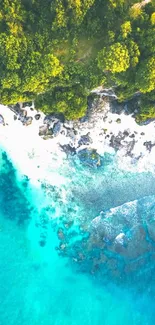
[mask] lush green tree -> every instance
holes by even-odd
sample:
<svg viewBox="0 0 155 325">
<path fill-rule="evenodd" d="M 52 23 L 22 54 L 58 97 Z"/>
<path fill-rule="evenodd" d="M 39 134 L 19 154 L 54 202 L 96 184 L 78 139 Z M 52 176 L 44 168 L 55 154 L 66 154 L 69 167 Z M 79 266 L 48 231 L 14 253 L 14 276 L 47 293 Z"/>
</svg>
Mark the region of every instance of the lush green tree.
<svg viewBox="0 0 155 325">
<path fill-rule="evenodd" d="M 143 93 L 151 92 L 151 91 L 155 89 L 155 57 L 153 57 L 148 60 L 143 61 L 139 66 L 139 67 L 136 74 L 136 81 L 137 89 L 138 89 Z"/>
<path fill-rule="evenodd" d="M 107 48 L 106 47 L 98 53 L 98 67 L 104 71 L 109 71 L 113 73 L 117 73 L 120 72 L 125 71 L 129 68 L 130 60 L 129 53 L 127 48 L 126 45 L 120 43 L 116 43 Z"/>
<path fill-rule="evenodd" d="M 148 4 L 134 0 L 25 0 L 0 0 L 0 103 L 13 104 L 20 102 L 29 101 L 33 99 L 38 107 L 48 112 L 52 110 L 61 111 L 69 118 L 78 118 L 84 114 L 87 104 L 87 95 L 95 86 L 102 85 L 109 87 L 114 86 L 120 101 L 131 98 L 137 92 L 152 94 L 155 84 L 155 65 L 154 61 L 155 55 L 155 1 L 153 0 Z M 149 98 L 145 97 L 145 104 L 148 108 L 150 104 Z M 155 99 L 152 99 L 150 108 L 154 105 Z"/>
<path fill-rule="evenodd" d="M 128 21 L 124 22 L 121 26 L 121 30 L 123 39 L 126 39 L 128 37 L 132 30 L 131 23 L 130 21 Z"/>
</svg>

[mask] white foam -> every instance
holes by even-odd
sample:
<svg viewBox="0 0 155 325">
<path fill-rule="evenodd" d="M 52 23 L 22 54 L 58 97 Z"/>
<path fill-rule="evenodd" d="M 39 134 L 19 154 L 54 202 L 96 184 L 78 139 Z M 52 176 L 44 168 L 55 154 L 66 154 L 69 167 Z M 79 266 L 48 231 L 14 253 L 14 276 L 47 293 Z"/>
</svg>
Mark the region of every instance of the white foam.
<svg viewBox="0 0 155 325">
<path fill-rule="evenodd" d="M 32 124 L 28 126 L 23 126 L 21 122 L 17 120 L 14 120 L 14 114 L 11 110 L 4 106 L 0 104 L 0 113 L 4 118 L 6 125 L 0 125 L 0 142 L 2 147 L 8 152 L 10 157 L 17 168 L 20 174 L 24 174 L 28 176 L 32 180 L 30 181 L 37 185 L 39 180 L 48 180 L 49 183 L 56 184 L 60 184 L 64 182 L 64 178 L 56 172 L 59 166 L 63 163 L 64 155 L 60 149 L 57 143 L 56 139 L 43 140 L 38 134 L 39 129 L 39 125 L 41 124 L 44 117 L 43 113 L 39 122 L 34 119 Z M 37 111 L 30 111 L 31 116 L 35 115 Z"/>
<path fill-rule="evenodd" d="M 128 115 L 122 114 L 120 115 L 111 113 L 109 110 L 109 104 L 107 101 L 102 109 L 94 113 L 89 122 L 81 123 L 74 123 L 74 127 L 77 131 L 77 135 L 74 140 L 61 134 L 52 139 L 44 140 L 39 136 L 39 126 L 43 124 L 44 114 L 39 112 L 41 115 L 40 120 L 35 120 L 34 115 L 38 112 L 27 107 L 26 108 L 28 115 L 33 116 L 33 121 L 31 125 L 27 126 L 23 126 L 19 120 L 14 120 L 14 114 L 10 109 L 3 105 L 0 105 L 0 113 L 4 118 L 6 126 L 0 125 L 0 144 L 8 153 L 20 174 L 26 174 L 31 180 L 31 182 L 39 186 L 40 180 L 44 180 L 54 185 L 60 185 L 66 183 L 66 178 L 59 173 L 59 168 L 66 164 L 67 167 L 67 163 L 66 156 L 60 148 L 59 144 L 71 143 L 77 147 L 78 142 L 81 136 L 90 133 L 90 137 L 94 141 L 86 147 L 88 147 L 97 149 L 98 153 L 102 155 L 106 152 L 113 153 L 114 155 L 114 150 L 110 145 L 109 138 L 105 138 L 107 134 L 114 134 L 116 137 L 120 131 L 123 132 L 128 129 L 130 135 L 135 133 L 135 145 L 133 151 L 135 157 L 130 157 L 126 155 L 125 147 L 117 152 L 118 163 L 118 167 L 125 170 L 130 170 L 139 172 L 146 171 L 155 172 L 155 166 L 154 162 L 155 154 L 155 147 L 153 147 L 150 154 L 144 145 L 144 142 L 150 141 L 155 144 L 155 123 L 153 122 L 148 125 L 139 126 L 135 121 L 133 117 Z M 122 141 L 131 141 L 132 139 L 128 137 Z M 121 123 L 116 122 L 118 118 L 121 119 Z M 143 131 L 144 135 L 140 135 Z M 108 131 L 104 132 L 105 128 Z"/>
</svg>

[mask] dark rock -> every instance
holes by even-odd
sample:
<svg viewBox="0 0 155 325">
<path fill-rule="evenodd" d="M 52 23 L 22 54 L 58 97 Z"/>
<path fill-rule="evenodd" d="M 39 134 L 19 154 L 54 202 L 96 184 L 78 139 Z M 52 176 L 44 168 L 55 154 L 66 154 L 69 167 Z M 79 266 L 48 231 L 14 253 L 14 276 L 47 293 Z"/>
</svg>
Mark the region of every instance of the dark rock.
<svg viewBox="0 0 155 325">
<path fill-rule="evenodd" d="M 66 128 L 66 127 L 64 128 L 68 131 L 67 132 L 66 136 L 72 138 L 70 139 L 74 140 L 77 133 L 77 131 L 71 128 Z"/>
<path fill-rule="evenodd" d="M 132 157 L 132 153 L 131 155 L 133 149 L 134 149 L 135 144 L 135 140 L 133 138 L 133 140 L 127 143 L 127 155 Z"/>
<path fill-rule="evenodd" d="M 45 126 L 41 126 L 39 129 L 39 135 L 44 137 L 42 138 L 45 140 L 47 140 L 53 138 L 53 129 L 52 128 L 48 128 L 48 125 L 43 125 Z"/>
<path fill-rule="evenodd" d="M 50 136 L 53 136 L 53 129 L 52 128 L 48 128 L 47 131 L 47 133 L 46 134 Z"/>
<path fill-rule="evenodd" d="M 57 136 L 60 132 L 62 127 L 62 123 L 59 121 L 55 123 L 54 122 L 53 128 L 53 132 L 54 136 Z"/>
<path fill-rule="evenodd" d="M 27 107 L 31 107 L 29 108 L 31 109 L 32 102 L 26 102 L 22 103 L 23 108 Z"/>
<path fill-rule="evenodd" d="M 40 240 L 39 243 L 41 247 L 44 247 L 46 244 L 45 240 Z"/>
<path fill-rule="evenodd" d="M 129 133 L 126 129 L 123 133 L 126 137 L 129 136 Z"/>
<path fill-rule="evenodd" d="M 121 123 L 121 119 L 119 118 L 115 121 L 120 124 Z"/>
<path fill-rule="evenodd" d="M 83 149 L 79 151 L 78 152 L 78 156 L 81 162 L 85 165 L 92 167 L 97 167 L 101 166 L 101 158 L 100 156 L 95 149 L 89 149 L 85 148 L 87 149 Z"/>
<path fill-rule="evenodd" d="M 123 133 L 119 132 L 117 136 L 113 135 L 111 137 L 110 142 L 110 146 L 114 148 L 115 150 L 119 150 L 122 146 L 121 141 L 125 139 L 125 135 Z"/>
<path fill-rule="evenodd" d="M 155 118 L 150 118 L 142 122 L 137 123 L 142 126 L 142 125 L 146 125 L 150 124 L 150 123 L 155 121 Z"/>
<path fill-rule="evenodd" d="M 14 120 L 17 120 L 17 116 L 15 114 L 14 116 Z"/>
<path fill-rule="evenodd" d="M 26 117 L 27 115 L 27 111 L 25 110 L 21 110 L 20 113 L 21 118 L 22 117 Z"/>
<path fill-rule="evenodd" d="M 23 124 L 27 126 L 31 124 L 32 124 L 33 119 L 34 118 L 30 116 L 26 116 L 24 120 Z"/>
<path fill-rule="evenodd" d="M 150 153 L 151 151 L 153 146 L 155 146 L 155 143 L 153 143 L 150 141 L 145 141 L 147 142 L 143 142 L 145 143 L 143 144 Z"/>
<path fill-rule="evenodd" d="M 135 138 L 135 134 L 132 134 L 128 137 L 132 138 Z"/>
<path fill-rule="evenodd" d="M 45 125 L 40 126 L 39 129 L 39 136 L 43 136 L 47 134 L 48 128 L 48 126 L 44 124 Z"/>
<path fill-rule="evenodd" d="M 19 120 L 24 124 L 26 124 L 27 120 L 26 117 L 27 119 L 27 111 L 25 110 L 19 110 L 18 113 L 18 120 Z"/>
<path fill-rule="evenodd" d="M 6 125 L 5 124 L 4 117 L 0 114 L 0 124 Z"/>
<path fill-rule="evenodd" d="M 41 116 L 40 114 L 37 114 L 34 116 L 36 120 L 39 120 Z"/>
<path fill-rule="evenodd" d="M 120 115 L 123 111 L 124 113 L 124 105 L 122 102 L 121 104 L 117 102 L 119 101 L 116 100 L 114 100 L 110 102 L 110 109 L 112 113 L 115 113 Z"/>
<path fill-rule="evenodd" d="M 44 124 L 47 124 L 51 126 L 52 128 L 54 124 L 58 122 L 64 123 L 65 121 L 64 115 L 61 113 L 52 113 L 48 115 L 44 118 Z"/>
<path fill-rule="evenodd" d="M 65 144 L 67 145 L 60 145 L 60 146 L 67 155 L 69 154 L 70 155 L 75 155 L 76 154 L 76 150 L 74 146 L 73 148 L 70 144 Z"/>
<path fill-rule="evenodd" d="M 143 132 L 141 132 L 142 137 L 144 135 L 146 134 Z"/>
<path fill-rule="evenodd" d="M 82 123 L 88 122 L 88 116 L 86 115 L 78 120 Z"/>
<path fill-rule="evenodd" d="M 65 129 L 63 129 L 59 132 L 63 135 L 66 136 L 67 133 Z"/>
<path fill-rule="evenodd" d="M 90 137 L 89 133 L 85 134 L 87 135 L 82 135 L 79 141 L 78 142 L 79 146 L 84 145 L 88 145 L 93 142 L 91 138 Z"/>
<path fill-rule="evenodd" d="M 125 133 L 119 132 L 117 136 L 112 135 L 111 139 L 110 140 L 110 146 L 114 148 L 116 151 L 122 149 L 120 148 L 125 148 L 127 153 L 127 155 L 131 155 L 131 151 L 133 150 L 135 143 L 135 139 L 134 139 L 131 141 L 125 141 L 123 144 L 122 142 L 126 137 L 127 136 L 123 134 Z"/>
</svg>

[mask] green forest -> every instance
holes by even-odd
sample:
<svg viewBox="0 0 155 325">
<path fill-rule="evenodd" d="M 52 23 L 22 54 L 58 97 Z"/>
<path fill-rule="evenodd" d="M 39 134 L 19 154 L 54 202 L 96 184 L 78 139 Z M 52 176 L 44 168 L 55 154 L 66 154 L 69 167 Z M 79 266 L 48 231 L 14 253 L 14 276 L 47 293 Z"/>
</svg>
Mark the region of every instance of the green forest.
<svg viewBox="0 0 155 325">
<path fill-rule="evenodd" d="M 106 87 L 113 87 L 120 102 L 131 99 L 136 94 L 140 95 L 140 105 L 137 120 L 142 121 L 151 117 L 155 117 L 155 0 L 145 0 L 140 2 L 133 0 L 0 0 L 0 102 L 6 105 L 34 101 L 35 107 L 47 113 L 52 112 L 62 112 L 69 119 L 81 118 L 85 114 L 87 107 L 87 97 L 92 89 L 100 85 Z"/>
</svg>

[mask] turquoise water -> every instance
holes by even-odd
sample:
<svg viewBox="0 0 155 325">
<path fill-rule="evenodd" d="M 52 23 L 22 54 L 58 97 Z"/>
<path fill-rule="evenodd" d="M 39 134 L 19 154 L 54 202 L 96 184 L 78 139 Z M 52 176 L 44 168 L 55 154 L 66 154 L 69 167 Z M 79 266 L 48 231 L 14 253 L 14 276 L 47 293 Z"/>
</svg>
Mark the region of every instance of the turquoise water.
<svg viewBox="0 0 155 325">
<path fill-rule="evenodd" d="M 32 185 L 26 176 L 20 175 L 10 161 L 5 152 L 1 151 L 0 156 L 0 286 L 0 325 L 28 325 L 86 325 L 129 325 L 153 325 L 155 317 L 154 299 L 155 295 L 154 275 L 155 271 L 155 206 L 154 202 L 155 188 L 155 177 L 149 173 L 136 174 L 119 171 L 114 157 L 105 156 L 103 167 L 95 170 L 82 165 L 75 157 L 65 162 L 58 172 L 65 177 L 66 181 L 63 186 L 53 186 L 44 181 L 39 188 Z M 122 238 L 116 236 L 123 233 Z"/>
</svg>

